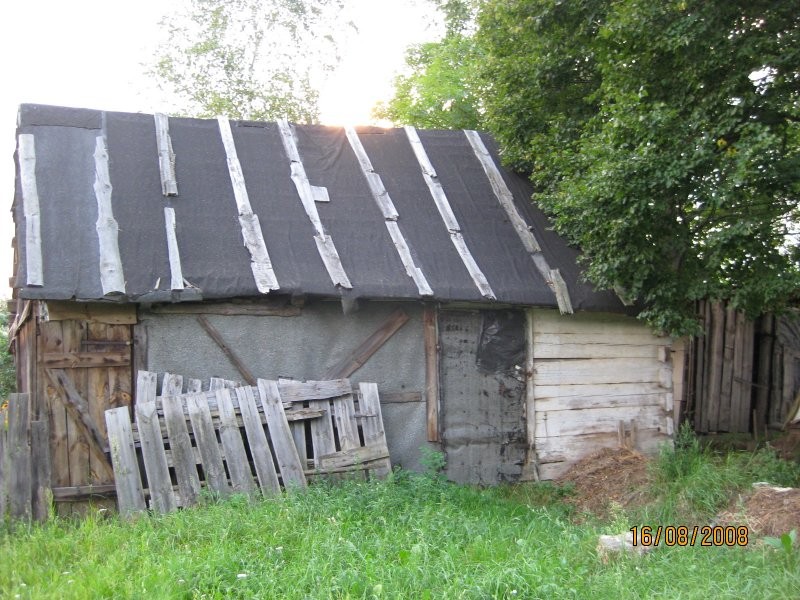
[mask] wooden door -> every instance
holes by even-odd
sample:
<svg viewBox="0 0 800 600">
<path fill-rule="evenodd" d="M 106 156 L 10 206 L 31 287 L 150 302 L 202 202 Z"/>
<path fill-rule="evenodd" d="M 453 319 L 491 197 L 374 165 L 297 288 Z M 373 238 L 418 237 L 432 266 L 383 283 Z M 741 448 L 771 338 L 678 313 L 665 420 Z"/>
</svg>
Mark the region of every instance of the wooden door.
<svg viewBox="0 0 800 600">
<path fill-rule="evenodd" d="M 66 308 L 59 308 L 60 303 L 49 304 L 48 320 L 40 319 L 37 349 L 39 369 L 37 375 L 39 393 L 47 408 L 49 418 L 52 488 L 60 515 L 85 510 L 89 496 L 87 486 L 100 486 L 101 491 L 114 484 L 112 467 L 104 451 L 107 446 L 104 410 L 131 404 L 131 336 L 135 313 L 129 308 L 121 307 L 109 314 L 107 308 L 91 311 L 93 305 L 65 304 Z M 75 307 L 89 307 L 75 313 Z"/>
<path fill-rule="evenodd" d="M 523 311 L 465 311 L 441 310 L 439 316 L 442 445 L 446 456 L 446 475 L 450 480 L 466 483 L 491 484 L 519 480 L 526 454 L 525 393 L 524 373 L 525 359 L 525 317 Z M 498 323 L 512 334 L 508 340 L 491 333 L 490 329 Z"/>
</svg>

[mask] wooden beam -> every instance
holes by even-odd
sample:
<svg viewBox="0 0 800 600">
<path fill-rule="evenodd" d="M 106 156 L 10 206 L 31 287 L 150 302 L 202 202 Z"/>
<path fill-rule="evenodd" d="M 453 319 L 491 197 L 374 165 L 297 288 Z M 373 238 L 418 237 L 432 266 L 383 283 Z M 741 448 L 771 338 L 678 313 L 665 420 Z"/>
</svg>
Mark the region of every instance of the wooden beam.
<svg viewBox="0 0 800 600">
<path fill-rule="evenodd" d="M 36 160 L 34 134 L 20 134 L 18 138 L 20 181 L 26 230 L 25 237 L 26 272 L 26 285 L 31 286 L 40 286 L 44 285 L 43 274 L 43 264 L 41 242 L 40 217 L 40 208 L 36 177 Z"/>
<path fill-rule="evenodd" d="M 100 484 L 96 485 L 52 487 L 52 495 L 54 500 L 59 502 L 68 501 L 78 501 L 88 499 L 94 497 L 116 497 L 116 489 L 115 484 Z"/>
<path fill-rule="evenodd" d="M 251 385 L 257 385 L 257 381 L 249 370 L 238 356 L 228 345 L 220 333 L 209 321 L 205 315 L 199 314 L 195 317 L 202 327 L 220 348 L 233 365 L 234 365 L 246 381 Z"/>
<path fill-rule="evenodd" d="M 32 513 L 32 473 L 31 464 L 29 394 L 10 394 L 8 401 L 8 423 L 7 446 L 6 450 L 8 457 L 8 479 L 7 486 L 9 515 L 13 518 L 30 520 Z"/>
<path fill-rule="evenodd" d="M 133 325 L 137 323 L 136 307 L 132 304 L 106 303 L 99 302 L 93 303 L 66 301 L 56 301 L 50 300 L 45 303 L 43 317 L 45 321 L 78 320 L 113 325 Z"/>
<path fill-rule="evenodd" d="M 103 367 L 116 367 L 129 366 L 131 363 L 131 353 L 129 349 L 125 351 L 85 352 L 47 352 L 43 354 L 42 365 L 46 368 L 80 368 Z"/>
<path fill-rule="evenodd" d="M 118 224 L 113 215 L 112 202 L 112 188 L 109 172 L 109 159 L 105 141 L 103 136 L 97 136 L 94 156 L 95 164 L 95 178 L 94 189 L 97 202 L 98 217 L 96 223 L 96 228 L 99 244 L 99 267 L 101 283 L 104 295 L 125 294 L 125 281 L 118 243 Z"/>
<path fill-rule="evenodd" d="M 407 125 L 405 131 L 412 149 L 420 166 L 424 178 L 436 206 L 454 245 L 478 290 L 485 298 L 496 299 L 494 292 L 466 244 L 462 234 L 462 230 L 453 212 L 448 199 L 415 128 Z"/>
<path fill-rule="evenodd" d="M 392 336 L 409 320 L 409 316 L 401 309 L 397 309 L 384 321 L 378 329 L 338 363 L 325 372 L 324 379 L 339 379 L 348 377 L 366 363 L 373 354 L 379 350 L 388 339 Z"/>
<path fill-rule="evenodd" d="M 79 394 L 74 383 L 66 372 L 60 369 L 45 368 L 45 372 L 54 384 L 62 389 L 63 393 L 58 395 L 76 426 L 86 440 L 90 451 L 103 463 L 112 466 L 104 451 L 104 436 L 92 419 L 90 415 L 88 402 Z M 123 407 L 127 411 L 127 407 Z"/>
<path fill-rule="evenodd" d="M 257 289 L 263 294 L 280 288 L 267 250 L 258 216 L 253 213 L 232 134 L 230 124 L 227 118 L 220 116 L 218 120 L 220 134 L 227 157 L 227 164 L 237 206 L 240 224 L 245 245 L 251 255 L 251 266 Z"/>
<path fill-rule="evenodd" d="M 425 372 L 426 382 L 425 395 L 427 408 L 426 412 L 427 418 L 427 439 L 431 442 L 440 442 L 439 419 L 440 387 L 439 372 L 439 342 L 437 320 L 437 312 L 435 306 L 425 306 L 423 313 L 423 325 L 425 360 Z M 385 401 L 385 395 L 382 395 L 382 400 Z"/>
<path fill-rule="evenodd" d="M 283 301 L 267 301 L 263 303 L 186 303 L 168 304 L 151 307 L 150 312 L 157 314 L 204 314 L 227 315 L 263 316 L 271 316 L 292 317 L 301 315 L 301 308 L 296 306 L 288 305 Z"/>
<path fill-rule="evenodd" d="M 169 132 L 169 123 L 167 115 L 160 113 L 154 113 L 154 120 L 156 135 L 158 157 L 162 188 L 162 194 L 165 196 L 178 196 L 178 191 L 175 170 L 175 155 L 173 149 Z"/>
</svg>

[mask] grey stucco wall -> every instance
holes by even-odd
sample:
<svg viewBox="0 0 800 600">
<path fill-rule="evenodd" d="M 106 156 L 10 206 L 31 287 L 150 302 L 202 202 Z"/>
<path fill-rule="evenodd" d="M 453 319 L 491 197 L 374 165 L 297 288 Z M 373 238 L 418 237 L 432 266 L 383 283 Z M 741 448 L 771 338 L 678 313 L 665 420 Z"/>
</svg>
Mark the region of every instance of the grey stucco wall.
<svg viewBox="0 0 800 600">
<path fill-rule="evenodd" d="M 377 382 L 379 390 L 394 392 L 425 392 L 425 361 L 421 306 L 413 303 L 363 303 L 358 311 L 344 316 L 339 302 L 319 302 L 308 303 L 297 317 L 207 315 L 208 319 L 220 332 L 227 343 L 256 377 L 274 379 L 283 377 L 301 380 L 321 379 L 324 373 L 371 335 L 395 309 L 401 308 L 411 317 L 350 379 L 355 384 L 362 381 Z M 194 315 L 165 315 L 142 311 L 138 327 L 146 328 L 147 339 L 147 368 L 152 371 L 176 373 L 188 377 L 207 379 L 212 376 L 241 381 L 241 376 L 220 349 L 199 324 Z M 420 447 L 426 444 L 426 408 L 424 402 L 409 403 L 383 403 L 382 408 L 388 444 L 393 464 L 419 471 Z"/>
</svg>

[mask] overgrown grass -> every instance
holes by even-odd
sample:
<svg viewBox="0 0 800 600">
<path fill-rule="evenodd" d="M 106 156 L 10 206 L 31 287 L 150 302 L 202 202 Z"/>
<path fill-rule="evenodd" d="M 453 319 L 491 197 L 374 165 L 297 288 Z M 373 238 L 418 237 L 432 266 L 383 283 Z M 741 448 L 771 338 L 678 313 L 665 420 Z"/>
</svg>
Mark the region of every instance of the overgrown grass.
<svg viewBox="0 0 800 600">
<path fill-rule="evenodd" d="M 748 488 L 756 481 L 766 481 L 774 485 L 800 487 L 800 464 L 779 459 L 770 448 L 763 448 L 753 452 L 734 452 L 716 453 L 702 445 L 689 426 L 685 423 L 676 435 L 674 447 L 664 446 L 658 458 L 652 465 L 654 484 L 652 492 L 655 500 L 637 515 L 641 520 L 664 523 L 706 523 L 729 503 L 733 495 Z"/>
<path fill-rule="evenodd" d="M 312 485 L 308 491 L 255 502 L 238 497 L 163 516 L 143 516 L 131 522 L 96 514 L 82 521 L 57 520 L 1 534 L 0 596 L 4 598 L 590 598 L 645 598 L 657 596 L 673 598 L 796 598 L 800 585 L 796 553 L 782 553 L 767 545 L 747 548 L 661 548 L 642 558 L 624 557 L 604 565 L 594 553 L 598 533 L 617 533 L 620 523 L 575 525 L 568 517 L 559 497 L 565 492 L 549 484 L 480 490 L 446 483 L 435 477 L 398 473 L 385 482 Z"/>
</svg>

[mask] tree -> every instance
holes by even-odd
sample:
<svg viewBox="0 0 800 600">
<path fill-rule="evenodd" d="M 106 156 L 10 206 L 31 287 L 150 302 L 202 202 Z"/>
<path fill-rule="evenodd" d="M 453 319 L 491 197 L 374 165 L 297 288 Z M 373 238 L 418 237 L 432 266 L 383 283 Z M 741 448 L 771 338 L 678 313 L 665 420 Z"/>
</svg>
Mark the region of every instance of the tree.
<svg viewBox="0 0 800 600">
<path fill-rule="evenodd" d="M 343 0 L 190 0 L 186 11 L 161 22 L 169 37 L 159 48 L 153 71 L 161 88 L 176 94 L 182 112 L 194 116 L 207 117 L 223 114 L 233 118 L 268 120 L 283 117 L 299 122 L 315 122 L 319 117 L 317 87 L 320 81 L 339 62 L 337 38 L 345 33 L 347 25 L 341 21 Z"/>
<path fill-rule="evenodd" d="M 478 65 L 481 59 L 481 52 L 473 37 L 477 4 L 475 0 L 431 0 L 441 14 L 445 25 L 445 34 L 442 40 L 413 46 L 408 49 L 406 59 L 407 73 L 396 76 L 394 97 L 387 103 L 379 103 L 373 111 L 375 117 L 389 120 L 398 125 L 413 125 L 418 127 L 452 129 L 475 129 L 480 127 L 481 120 L 480 85 Z"/>
<path fill-rule="evenodd" d="M 581 248 L 589 280 L 643 306 L 642 316 L 659 329 L 678 334 L 696 332 L 694 301 L 703 298 L 726 299 L 752 316 L 783 307 L 800 287 L 797 229 L 800 186 L 800 16 L 794 2 L 757 0 L 706 1 L 702 0 L 628 0 L 615 2 L 596 0 L 488 0 L 479 18 L 478 39 L 484 52 L 485 104 L 488 127 L 495 133 L 510 164 L 532 173 L 537 202 L 552 216 L 557 230 Z"/>
</svg>

